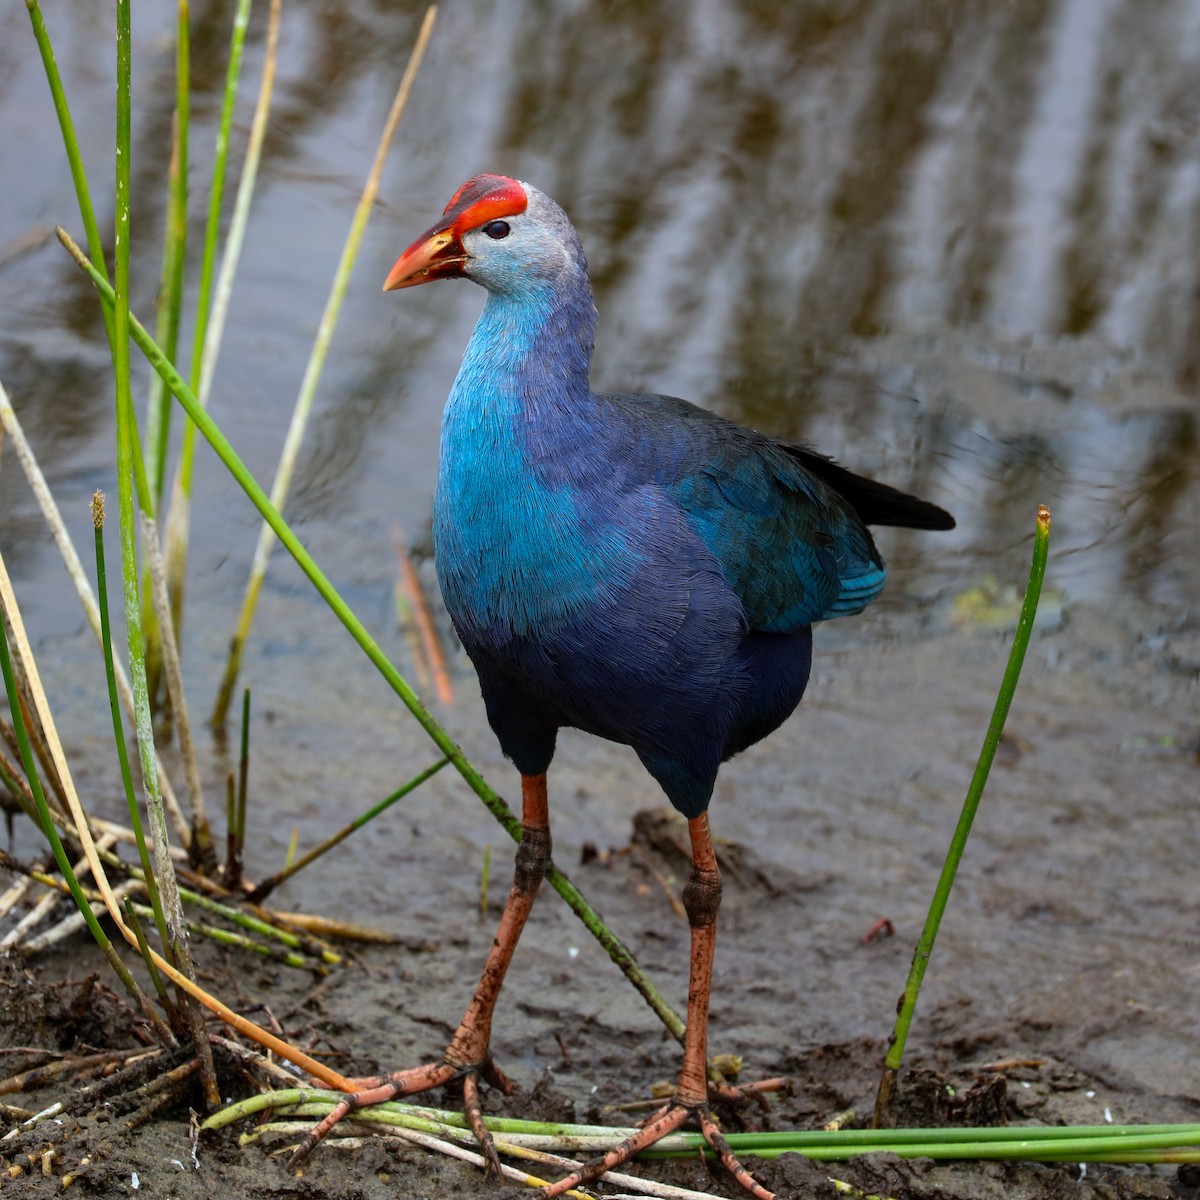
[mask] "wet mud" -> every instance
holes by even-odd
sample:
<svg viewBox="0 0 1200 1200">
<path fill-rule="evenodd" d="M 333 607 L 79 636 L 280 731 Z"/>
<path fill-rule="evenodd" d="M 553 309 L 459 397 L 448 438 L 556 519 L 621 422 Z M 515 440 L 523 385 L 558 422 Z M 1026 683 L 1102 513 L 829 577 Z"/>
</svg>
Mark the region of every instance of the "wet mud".
<svg viewBox="0 0 1200 1200">
<path fill-rule="evenodd" d="M 1057 613 L 1036 635 L 1005 743 L 966 856 L 911 1035 L 896 1120 L 903 1125 L 1194 1121 L 1200 1113 L 1199 903 L 1188 865 L 1200 850 L 1195 804 L 1198 773 L 1190 642 L 1084 606 Z M 1006 633 L 958 622 L 950 605 L 918 631 L 894 617 L 861 631 L 862 645 L 828 646 L 814 690 L 771 753 L 752 752 L 728 767 L 712 811 L 725 883 L 712 1018 L 712 1052 L 744 1055 L 743 1079 L 788 1073 L 792 1086 L 763 1109 L 724 1113 L 725 1127 L 815 1128 L 852 1110 L 855 1124 L 868 1121 L 893 1010 L 1007 649 Z M 298 1043 L 318 1049 L 341 1072 L 370 1074 L 439 1055 L 472 989 L 507 886 L 506 848 L 496 844 L 487 915 L 478 910 L 478 854 L 435 838 L 413 854 L 426 814 L 415 806 L 375 835 L 399 865 L 371 876 L 353 915 L 403 935 L 402 945 L 370 949 L 325 980 L 201 948 L 203 977 L 227 1001 L 261 1019 L 264 1004 Z M 71 1187 L 79 1194 L 116 1195 L 141 1195 L 317 1198 L 525 1194 L 489 1183 L 477 1170 L 408 1147 L 320 1148 L 294 1178 L 259 1146 L 238 1147 L 235 1130 L 199 1140 L 193 1165 L 188 1120 L 194 1092 L 130 1132 L 120 1096 L 105 1095 L 102 1108 L 73 1086 L 8 1097 L 26 1108 L 63 1100 L 62 1124 L 23 1135 L 1 1152 L 10 1164 L 57 1145 L 49 1178 L 35 1166 L 6 1185 L 31 1196 L 59 1194 L 57 1177 L 90 1159 Z M 487 1092 L 487 1109 L 507 1115 L 624 1123 L 614 1106 L 642 1099 L 677 1070 L 677 1047 L 552 891 L 540 895 L 500 1004 L 494 1042 L 496 1058 L 518 1087 L 511 1098 Z M 586 847 L 577 837 L 576 811 L 598 793 L 620 792 L 637 767 L 622 750 L 570 737 L 562 777 L 576 786 L 554 809 L 557 857 L 674 1003 L 683 1005 L 688 928 L 672 903 L 686 874 L 679 829 L 665 804 L 631 812 L 624 841 Z M 763 1182 L 786 1196 L 830 1196 L 829 1176 L 881 1195 L 899 1197 L 1192 1197 L 1192 1169 L 1021 1164 L 938 1164 L 889 1158 L 814 1165 L 791 1159 L 756 1165 Z M 82 1052 L 129 1044 L 132 1024 L 93 951 L 81 940 L 3 972 L 0 1044 Z M 638 1167 L 674 1184 L 735 1196 L 734 1184 L 695 1162 Z M 336 863 L 295 889 L 312 906 Z M 922 695 L 940 695 L 937 707 L 905 704 L 904 679 Z M 880 916 L 891 920 L 895 935 L 861 939 Z M 227 1064 L 224 1084 L 235 1095 L 245 1080 Z M 9 1072 L 40 1060 L 6 1054 Z"/>
</svg>

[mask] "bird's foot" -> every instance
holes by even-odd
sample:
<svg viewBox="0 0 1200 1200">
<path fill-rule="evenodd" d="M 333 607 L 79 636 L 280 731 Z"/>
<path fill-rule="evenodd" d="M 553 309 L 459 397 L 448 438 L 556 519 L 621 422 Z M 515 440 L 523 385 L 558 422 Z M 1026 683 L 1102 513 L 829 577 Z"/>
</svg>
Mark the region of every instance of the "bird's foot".
<svg viewBox="0 0 1200 1200">
<path fill-rule="evenodd" d="M 706 1102 L 692 1104 L 673 1099 L 644 1122 L 638 1130 L 605 1154 L 587 1162 L 571 1174 L 542 1191 L 543 1197 L 555 1197 L 597 1178 L 606 1172 L 618 1167 L 690 1121 L 694 1122 L 725 1168 L 743 1189 L 759 1200 L 776 1200 L 776 1195 L 758 1183 L 738 1159 L 721 1131 Z M 756 1093 L 760 1095 L 765 1090 L 778 1090 L 784 1080 L 770 1080 L 766 1089 L 759 1084 L 735 1088 L 722 1084 L 722 1092 L 735 1093 L 738 1101 L 744 1101 Z M 722 1094 L 720 1098 L 726 1101 L 734 1096 Z"/>
<path fill-rule="evenodd" d="M 499 1069 L 488 1054 L 479 1064 L 459 1065 L 445 1061 L 399 1071 L 384 1077 L 369 1077 L 349 1080 L 357 1089 L 346 1095 L 331 1112 L 307 1133 L 288 1160 L 287 1170 L 296 1167 L 341 1120 L 360 1109 L 458 1082 L 462 1084 L 464 1113 L 485 1157 L 489 1172 L 499 1178 L 501 1174 L 499 1158 L 491 1135 L 485 1126 L 479 1096 L 479 1077 L 509 1096 L 515 1086 Z"/>
</svg>

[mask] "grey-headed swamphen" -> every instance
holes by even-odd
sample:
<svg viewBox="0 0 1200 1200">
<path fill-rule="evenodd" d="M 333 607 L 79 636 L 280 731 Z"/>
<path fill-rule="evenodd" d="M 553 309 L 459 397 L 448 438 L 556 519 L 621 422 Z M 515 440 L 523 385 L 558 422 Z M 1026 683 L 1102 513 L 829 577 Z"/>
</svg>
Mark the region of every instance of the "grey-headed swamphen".
<svg viewBox="0 0 1200 1200">
<path fill-rule="evenodd" d="M 497 996 L 544 873 L 551 847 L 546 778 L 559 728 L 573 727 L 631 746 L 689 825 L 693 866 L 682 896 L 692 935 L 684 1058 L 674 1098 L 622 1146 L 552 1186 L 554 1196 L 613 1167 L 692 1117 L 743 1186 L 764 1200 L 771 1195 L 734 1160 L 708 1109 L 707 1018 L 721 883 L 706 815 L 719 765 L 779 727 L 799 703 L 810 673 L 812 623 L 859 612 L 880 594 L 887 574 L 867 524 L 950 530 L 954 518 L 936 506 L 850 472 L 811 450 L 778 442 L 672 397 L 591 391 L 589 373 L 596 315 L 586 263 L 576 231 L 562 209 L 538 189 L 513 179 L 483 174 L 462 185 L 436 223 L 401 255 L 384 284 L 386 291 L 446 278 L 470 278 L 489 293 L 445 407 L 433 524 L 437 576 L 455 627 L 477 670 L 489 722 L 522 777 L 523 819 L 514 882 L 477 991 L 442 1060 L 371 1081 L 313 1130 L 299 1152 L 307 1152 L 348 1110 L 462 1080 L 467 1113 L 493 1165 L 499 1166 L 479 1114 L 478 1076 L 504 1081 L 490 1059 L 490 1033 Z"/>
</svg>

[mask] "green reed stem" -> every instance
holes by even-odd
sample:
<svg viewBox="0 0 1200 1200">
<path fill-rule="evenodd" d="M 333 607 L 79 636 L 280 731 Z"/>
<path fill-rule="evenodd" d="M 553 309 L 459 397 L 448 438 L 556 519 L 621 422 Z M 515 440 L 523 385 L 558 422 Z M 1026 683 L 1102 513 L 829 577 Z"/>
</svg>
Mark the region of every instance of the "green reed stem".
<svg viewBox="0 0 1200 1200">
<path fill-rule="evenodd" d="M 37 0 L 26 0 L 34 35 L 40 52 L 60 127 L 90 252 L 104 279 L 108 280 L 102 243 L 76 133 L 49 36 Z M 117 118 L 118 140 L 125 129 L 124 153 L 119 140 L 117 150 L 117 198 L 115 255 L 119 266 L 121 254 L 125 255 L 126 272 L 125 287 L 116 289 L 128 294 L 129 154 L 129 92 L 120 90 L 120 75 L 122 67 L 121 11 L 118 7 L 118 77 Z M 130 452 L 141 505 L 147 511 L 153 512 L 140 442 L 135 433 Z M 122 352 L 119 336 L 117 311 L 100 306 L 116 369 L 119 355 L 123 352 L 126 367 L 128 363 L 127 338 Z M 128 79 L 129 66 L 128 43 L 126 38 L 124 68 Z M 122 206 L 122 157 L 126 166 Z M 126 236 L 121 240 L 122 226 Z"/>
<path fill-rule="evenodd" d="M 169 957 L 190 980 L 195 980 L 173 868 L 168 853 L 169 842 L 162 798 L 157 785 L 158 771 L 148 695 L 139 599 L 134 504 L 135 474 L 140 508 L 152 528 L 153 503 L 140 454 L 135 454 L 137 431 L 130 386 L 129 340 L 131 120 L 131 0 L 117 0 L 116 180 L 115 283 L 114 293 L 113 352 L 116 387 L 117 478 L 124 606 L 131 681 L 135 697 L 138 743 L 158 871 L 157 879 L 167 920 Z M 186 998 L 183 1005 L 189 1019 L 193 1048 L 201 1060 L 201 1081 L 207 1102 L 215 1108 L 221 1098 L 200 1006 Z"/>
<path fill-rule="evenodd" d="M 185 925 L 191 935 L 204 937 L 220 945 L 244 951 L 279 962 L 284 965 L 298 969 L 306 969 L 312 967 L 313 963 L 303 955 L 292 950 L 283 950 L 255 940 L 235 931 L 234 931 L 188 919 Z M 149 909 L 143 906 L 135 906 L 137 911 L 149 915 Z"/>
<path fill-rule="evenodd" d="M 195 907 L 231 922 L 250 932 L 272 939 L 290 948 L 314 955 L 329 965 L 337 965 L 343 961 L 343 957 L 315 940 L 292 932 L 234 906 L 227 904 L 181 886 L 181 899 Z"/>
<path fill-rule="evenodd" d="M 237 95 L 246 34 L 251 8 L 251 0 L 239 0 L 235 14 L 213 165 L 203 249 L 189 377 L 192 391 L 198 393 L 209 313 L 220 226 L 230 134 Z M 185 426 L 180 463 L 180 481 L 184 495 L 190 498 L 192 490 L 195 430 L 189 421 Z"/>
<path fill-rule="evenodd" d="M 155 511 L 141 450 L 131 395 L 129 341 L 131 158 L 131 58 L 130 5 L 128 0 L 117 0 L 117 59 L 115 203 L 113 347 L 118 437 L 118 481 L 128 479 L 136 489 L 139 509 L 151 516 Z M 132 540 L 132 494 L 131 490 L 128 514 L 129 535 Z M 123 562 L 123 568 L 136 566 L 136 554 Z M 127 593 L 133 585 L 126 581 Z M 118 486 L 119 500 L 123 494 Z"/>
<path fill-rule="evenodd" d="M 283 519 L 210 416 L 200 406 L 193 393 L 135 317 L 130 320 L 134 340 L 230 472 L 329 607 L 417 721 L 513 840 L 520 841 L 521 826 L 510 807 L 491 787 L 422 702 L 348 606 Z M 558 867 L 550 864 L 545 879 L 559 893 L 676 1039 L 682 1041 L 685 1024 L 641 969 L 633 956 Z M 105 303 L 113 303 L 113 292 L 67 233 L 60 228 L 56 232 L 61 243 L 93 281 Z"/>
<path fill-rule="evenodd" d="M 450 757 L 444 757 L 408 781 L 384 799 L 302 856 L 289 862 L 283 869 L 259 883 L 247 898 L 254 903 L 259 903 L 277 887 L 289 878 L 339 844 L 351 834 L 379 815 L 397 801 L 410 793 L 451 762 Z"/>
<path fill-rule="evenodd" d="M 33 494 L 58 548 L 66 570 L 72 581 L 98 645 L 103 645 L 100 612 L 91 584 L 72 542 L 68 531 L 2 383 L 0 381 L 0 424 L 21 465 Z M 170 814 L 184 845 L 188 843 L 190 832 L 170 786 L 170 782 L 160 765 L 158 782 Z M 135 702 L 131 686 L 120 663 L 114 664 L 118 694 L 128 715 L 136 720 Z"/>
<path fill-rule="evenodd" d="M 130 386 L 129 335 L 130 123 L 131 58 L 130 53 L 130 0 L 118 0 L 117 18 L 118 40 L 115 278 L 113 309 L 114 348 L 113 353 L 116 387 L 117 484 L 123 594 L 131 683 L 134 694 L 138 744 L 158 867 L 158 877 L 167 907 L 168 940 L 163 943 L 170 957 L 175 953 L 178 934 L 171 936 L 171 926 L 183 919 L 176 894 L 172 899 L 174 874 L 167 851 L 168 843 L 161 799 L 157 794 L 157 764 L 146 684 L 144 646 L 136 582 L 138 578 L 134 502 L 133 440 L 135 423 Z"/>
<path fill-rule="evenodd" d="M 98 606 L 101 625 L 101 643 L 104 659 L 115 742 L 131 825 L 144 874 L 144 880 L 161 943 L 169 956 L 170 950 L 167 922 L 143 829 L 127 752 L 117 689 L 107 592 L 107 575 L 103 536 L 104 524 L 104 494 L 96 491 L 92 500 Z M 157 989 L 161 982 L 154 971 Z"/>
<path fill-rule="evenodd" d="M 146 937 L 144 927 L 130 897 L 125 896 L 123 902 L 123 910 L 128 924 L 134 933 L 138 948 L 159 1000 L 168 1014 L 169 1019 L 174 1025 L 178 1020 L 178 1016 L 168 990 L 155 962 L 153 953 Z M 153 913 L 154 919 L 158 920 L 158 913 Z"/>
<path fill-rule="evenodd" d="M 243 694 L 240 752 L 236 783 L 234 773 L 230 771 L 228 784 L 227 841 L 227 859 L 225 867 L 226 886 L 233 890 L 241 887 L 244 869 L 245 829 L 249 758 L 250 699 L 252 693 L 247 686 Z M 260 888 L 255 894 L 261 894 Z"/>
<path fill-rule="evenodd" d="M 915 951 L 899 1009 L 875 1100 L 873 1123 L 877 1129 L 885 1123 L 887 1109 L 903 1058 L 906 1041 L 916 1007 L 921 986 L 950 893 L 1002 734 L 1021 671 L 1037 611 L 1047 561 L 1051 523 L 1049 509 L 1039 505 L 1036 521 L 1032 562 L 1023 604 L 1012 646 L 991 719 L 938 882 L 926 921 Z"/>
<path fill-rule="evenodd" d="M 243 690 L 242 720 L 235 817 L 235 831 L 239 846 L 244 847 L 248 784 L 251 702 L 251 689 L 247 687 Z"/>
<path fill-rule="evenodd" d="M 818 1160 L 843 1160 L 865 1153 L 890 1153 L 907 1158 L 967 1159 L 1107 1162 L 1119 1156 L 1122 1161 L 1183 1161 L 1185 1156 L 1200 1157 L 1200 1123 L 1167 1125 L 1058 1127 L 1052 1126 L 965 1128 L 961 1127 L 890 1130 L 785 1131 L 726 1134 L 733 1151 L 769 1159 L 792 1151 Z M 628 1128 L 546 1122 L 487 1116 L 483 1122 L 490 1131 L 516 1144 L 536 1145 L 539 1149 L 601 1152 L 635 1131 Z M 219 1129 L 269 1110 L 286 1110 L 286 1115 L 310 1118 L 326 1115 L 344 1097 L 340 1092 L 297 1088 L 259 1094 L 215 1112 L 201 1126 L 206 1130 Z M 470 1132 L 463 1113 L 390 1102 L 356 1112 L 355 1120 L 432 1132 Z M 646 1160 L 694 1156 L 699 1150 L 712 1155 L 701 1134 L 686 1132 L 668 1135 L 638 1157 Z"/>
<path fill-rule="evenodd" d="M 108 278 L 100 233 L 91 199 L 86 174 L 65 91 L 58 70 L 51 41 L 37 0 L 26 0 L 34 35 L 41 57 L 57 116 L 76 193 L 77 200 L 91 258 L 104 278 Z M 115 345 L 112 312 L 102 304 L 101 314 L 111 346 Z"/>
<path fill-rule="evenodd" d="M 156 334 L 156 340 L 170 359 L 176 362 L 178 333 L 180 324 L 187 236 L 187 205 L 189 178 L 190 100 L 190 25 L 188 0 L 178 0 L 176 47 L 176 103 L 172 126 L 172 140 L 168 174 L 168 196 Z M 161 504 L 168 449 L 171 407 L 167 402 L 161 379 L 155 375 L 151 378 L 146 427 L 148 471 L 157 503 Z"/>
<path fill-rule="evenodd" d="M 186 256 L 190 105 L 190 40 L 188 0 L 178 0 L 176 47 L 176 104 L 172 119 L 165 228 L 156 324 L 156 339 L 171 360 L 176 362 Z M 157 511 L 161 511 L 168 453 L 171 407 L 160 377 L 152 373 L 149 385 L 146 422 L 147 470 Z M 175 636 L 172 629 L 163 629 L 155 605 L 152 583 L 148 571 L 143 583 L 143 623 L 149 696 L 153 705 L 158 703 L 163 667 L 163 638 Z"/>
<path fill-rule="evenodd" d="M 199 390 L 204 349 L 211 306 L 211 296 L 228 155 L 229 139 L 252 0 L 239 0 L 235 14 L 211 179 L 193 336 L 190 376 L 193 393 Z M 195 431 L 191 422 L 185 420 L 180 455 L 166 524 L 164 551 L 167 589 L 170 599 L 171 631 L 178 646 L 182 634 L 195 443 Z"/>
</svg>

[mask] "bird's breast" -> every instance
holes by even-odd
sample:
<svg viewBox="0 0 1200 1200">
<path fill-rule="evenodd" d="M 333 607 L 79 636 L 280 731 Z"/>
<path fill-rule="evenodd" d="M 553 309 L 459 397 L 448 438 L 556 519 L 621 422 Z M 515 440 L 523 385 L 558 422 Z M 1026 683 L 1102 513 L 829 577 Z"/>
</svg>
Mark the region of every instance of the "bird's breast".
<svg viewBox="0 0 1200 1200">
<path fill-rule="evenodd" d="M 605 500 L 562 479 L 548 481 L 512 429 L 498 429 L 487 419 L 464 422 L 449 411 L 443 431 L 442 456 L 434 507 L 434 546 L 438 577 L 447 607 L 465 639 L 484 630 L 505 630 L 515 637 L 532 637 L 578 617 L 635 571 L 636 553 L 605 513 Z"/>
</svg>

